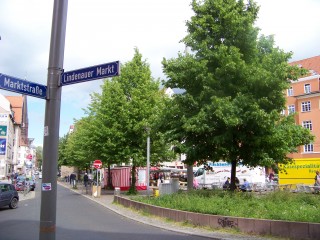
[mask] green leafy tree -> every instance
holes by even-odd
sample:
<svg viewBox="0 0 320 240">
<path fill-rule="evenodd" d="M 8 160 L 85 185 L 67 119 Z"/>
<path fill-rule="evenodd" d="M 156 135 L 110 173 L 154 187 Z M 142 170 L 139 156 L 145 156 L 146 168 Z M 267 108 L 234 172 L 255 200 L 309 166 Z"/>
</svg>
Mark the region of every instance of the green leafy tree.
<svg viewBox="0 0 320 240">
<path fill-rule="evenodd" d="M 163 136 L 160 131 L 157 124 L 165 106 L 165 96 L 164 92 L 159 90 L 160 82 L 153 79 L 151 75 L 150 67 L 146 62 L 142 60 L 142 56 L 136 48 L 133 59 L 122 66 L 120 77 L 113 78 L 119 85 L 122 92 L 122 101 L 125 101 L 117 111 L 124 113 L 122 117 L 117 119 L 122 131 L 121 141 L 122 153 L 123 158 L 132 163 L 131 185 L 129 192 L 134 194 L 136 191 L 135 185 L 136 181 L 136 167 L 146 165 L 146 146 L 147 134 L 150 134 L 151 141 L 151 163 L 168 160 L 173 155 L 170 155 L 170 145 L 164 141 Z M 150 128 L 150 132 L 145 130 Z"/>
<path fill-rule="evenodd" d="M 130 193 L 136 193 L 136 168 L 142 166 L 146 166 L 146 158 L 147 134 L 150 134 L 151 142 L 151 154 L 150 163 L 153 164 L 163 161 L 171 161 L 175 154 L 170 150 L 170 143 L 165 141 L 164 137 L 159 128 L 159 120 L 166 105 L 167 98 L 162 90 L 160 92 L 160 82 L 154 80 L 151 76 L 151 72 L 148 64 L 142 60 L 142 56 L 136 48 L 135 54 L 132 60 L 124 64 L 121 68 L 121 76 L 106 80 L 102 86 L 102 94 L 94 93 L 92 96 L 92 101 L 89 106 L 85 111 L 88 116 L 76 122 L 74 132 L 68 136 L 66 146 L 62 149 L 61 159 L 66 159 L 69 165 L 80 166 L 86 162 L 89 156 L 95 159 L 100 159 L 108 168 L 110 173 L 110 166 L 113 164 L 125 163 L 132 164 L 132 168 Z M 108 175 L 108 186 L 111 186 L 111 174 Z M 146 128 L 152 129 L 147 133 Z"/>
<path fill-rule="evenodd" d="M 67 159 L 65 148 L 66 150 L 67 142 L 69 134 L 68 134 L 64 135 L 65 136 L 59 138 L 58 159 L 58 166 L 61 167 L 63 165 L 68 165 L 68 157 Z"/>
<path fill-rule="evenodd" d="M 43 150 L 42 146 L 37 146 L 36 149 L 36 155 L 37 167 L 40 169 L 42 169 L 43 155 Z"/>
<path fill-rule="evenodd" d="M 297 146 L 308 143 L 313 139 L 309 131 L 295 124 L 292 116 L 286 117 L 279 114 L 285 106 L 284 92 L 288 87 L 289 79 L 295 79 L 305 71 L 287 64 L 292 54 L 284 52 L 275 46 L 273 37 L 258 36 L 258 29 L 253 26 L 257 17 L 259 8 L 254 1 L 230 0 L 210 0 L 198 1 L 194 0 L 191 7 L 195 13 L 191 20 L 187 22 L 188 34 L 182 41 L 191 49 L 191 53 L 183 54 L 179 53 L 177 59 L 163 60 L 164 71 L 168 78 L 164 86 L 183 89 L 183 93 L 175 97 L 166 115 L 169 139 L 175 142 L 175 148 L 177 152 L 187 154 L 186 164 L 192 165 L 196 162 L 203 163 L 209 160 L 214 161 L 225 160 L 232 164 L 231 179 L 232 190 L 235 188 L 236 164 L 242 164 L 252 166 L 271 166 L 275 164 L 288 162 L 287 154 L 296 150 Z M 188 181 L 188 188 L 192 187 L 192 182 Z"/>
<path fill-rule="evenodd" d="M 119 83 L 115 80 L 112 79 L 106 82 L 101 86 L 102 90 L 101 94 L 96 93 L 92 95 L 92 101 L 88 109 L 88 111 L 92 117 L 91 128 L 91 133 L 92 137 L 90 141 L 91 148 L 95 149 L 97 158 L 102 160 L 103 164 L 108 167 L 108 182 L 107 187 L 112 188 L 111 173 L 111 164 L 130 163 L 127 155 L 128 151 L 125 141 L 126 138 L 125 133 L 126 131 L 125 126 L 128 118 L 125 106 L 127 102 Z"/>
<path fill-rule="evenodd" d="M 94 147 L 92 140 L 94 137 L 92 121 L 93 123 L 93 116 L 86 116 L 75 122 L 74 128 L 74 132 L 69 135 L 67 144 L 66 148 L 66 152 L 69 162 L 72 166 L 76 166 L 80 168 L 88 168 L 91 162 L 99 157 L 98 151 Z"/>
</svg>

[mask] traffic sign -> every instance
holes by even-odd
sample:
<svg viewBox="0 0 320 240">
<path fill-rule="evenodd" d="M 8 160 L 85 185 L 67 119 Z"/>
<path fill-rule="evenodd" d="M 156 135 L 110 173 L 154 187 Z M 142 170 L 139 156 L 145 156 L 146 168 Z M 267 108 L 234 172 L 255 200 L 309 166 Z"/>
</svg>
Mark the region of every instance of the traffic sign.
<svg viewBox="0 0 320 240">
<path fill-rule="evenodd" d="M 120 73 L 120 62 L 118 61 L 114 61 L 116 62 L 112 62 L 94 66 L 80 69 L 66 72 L 63 73 L 61 77 L 61 84 L 62 86 L 82 82 L 94 80 L 104 78 L 118 76 Z"/>
<path fill-rule="evenodd" d="M 102 167 L 102 161 L 100 160 L 95 160 L 93 164 L 94 168 L 99 169 Z"/>
<path fill-rule="evenodd" d="M 0 73 L 0 88 L 6 90 L 23 94 L 44 99 L 46 99 L 47 95 L 47 86 L 38 84 L 14 77 Z"/>
</svg>

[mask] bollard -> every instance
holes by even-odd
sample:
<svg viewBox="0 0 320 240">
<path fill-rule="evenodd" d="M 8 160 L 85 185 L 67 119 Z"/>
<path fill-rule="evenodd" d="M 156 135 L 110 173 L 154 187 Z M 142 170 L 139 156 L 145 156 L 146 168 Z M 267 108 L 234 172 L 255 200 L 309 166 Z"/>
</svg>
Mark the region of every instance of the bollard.
<svg viewBox="0 0 320 240">
<path fill-rule="evenodd" d="M 120 194 L 120 188 L 119 187 L 115 187 L 114 191 L 114 195 L 119 196 Z"/>
<path fill-rule="evenodd" d="M 159 189 L 157 188 L 153 188 L 153 196 L 155 197 L 159 197 Z"/>
</svg>

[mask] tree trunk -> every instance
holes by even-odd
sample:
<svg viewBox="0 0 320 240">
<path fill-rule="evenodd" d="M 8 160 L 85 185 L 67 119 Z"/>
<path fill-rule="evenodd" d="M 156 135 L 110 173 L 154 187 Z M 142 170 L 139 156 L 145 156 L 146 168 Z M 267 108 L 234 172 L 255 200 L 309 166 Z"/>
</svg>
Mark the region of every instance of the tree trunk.
<svg viewBox="0 0 320 240">
<path fill-rule="evenodd" d="M 107 189 L 113 190 L 114 188 L 112 182 L 111 168 L 109 162 L 108 165 L 108 174 L 107 185 Z"/>
<path fill-rule="evenodd" d="M 137 194 L 136 185 L 135 187 L 136 183 L 136 167 L 137 166 L 133 165 L 131 171 L 131 177 L 129 193 L 132 194 Z"/>
<path fill-rule="evenodd" d="M 188 191 L 193 190 L 193 176 L 194 178 L 193 171 L 193 165 L 187 165 L 187 189 Z"/>
<path fill-rule="evenodd" d="M 231 182 L 230 189 L 231 191 L 235 191 L 237 188 L 236 183 L 235 179 L 236 181 L 236 172 L 237 160 L 232 160 L 231 163 Z"/>
</svg>

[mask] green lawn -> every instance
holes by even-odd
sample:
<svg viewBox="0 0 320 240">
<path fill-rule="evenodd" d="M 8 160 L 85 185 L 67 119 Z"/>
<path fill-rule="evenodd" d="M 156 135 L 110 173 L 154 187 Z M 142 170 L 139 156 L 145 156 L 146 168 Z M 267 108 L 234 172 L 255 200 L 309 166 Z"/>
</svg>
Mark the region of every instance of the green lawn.
<svg viewBox="0 0 320 240">
<path fill-rule="evenodd" d="M 320 195 L 318 194 L 294 193 L 282 191 L 278 191 L 265 194 L 254 193 L 232 192 L 216 190 L 196 190 L 191 192 L 179 191 L 178 193 L 156 197 L 134 196 L 129 197 L 133 200 L 158 206 L 180 210 L 202 213 L 218 215 L 265 219 L 292 221 L 303 222 L 309 222 L 320 223 Z"/>
</svg>

